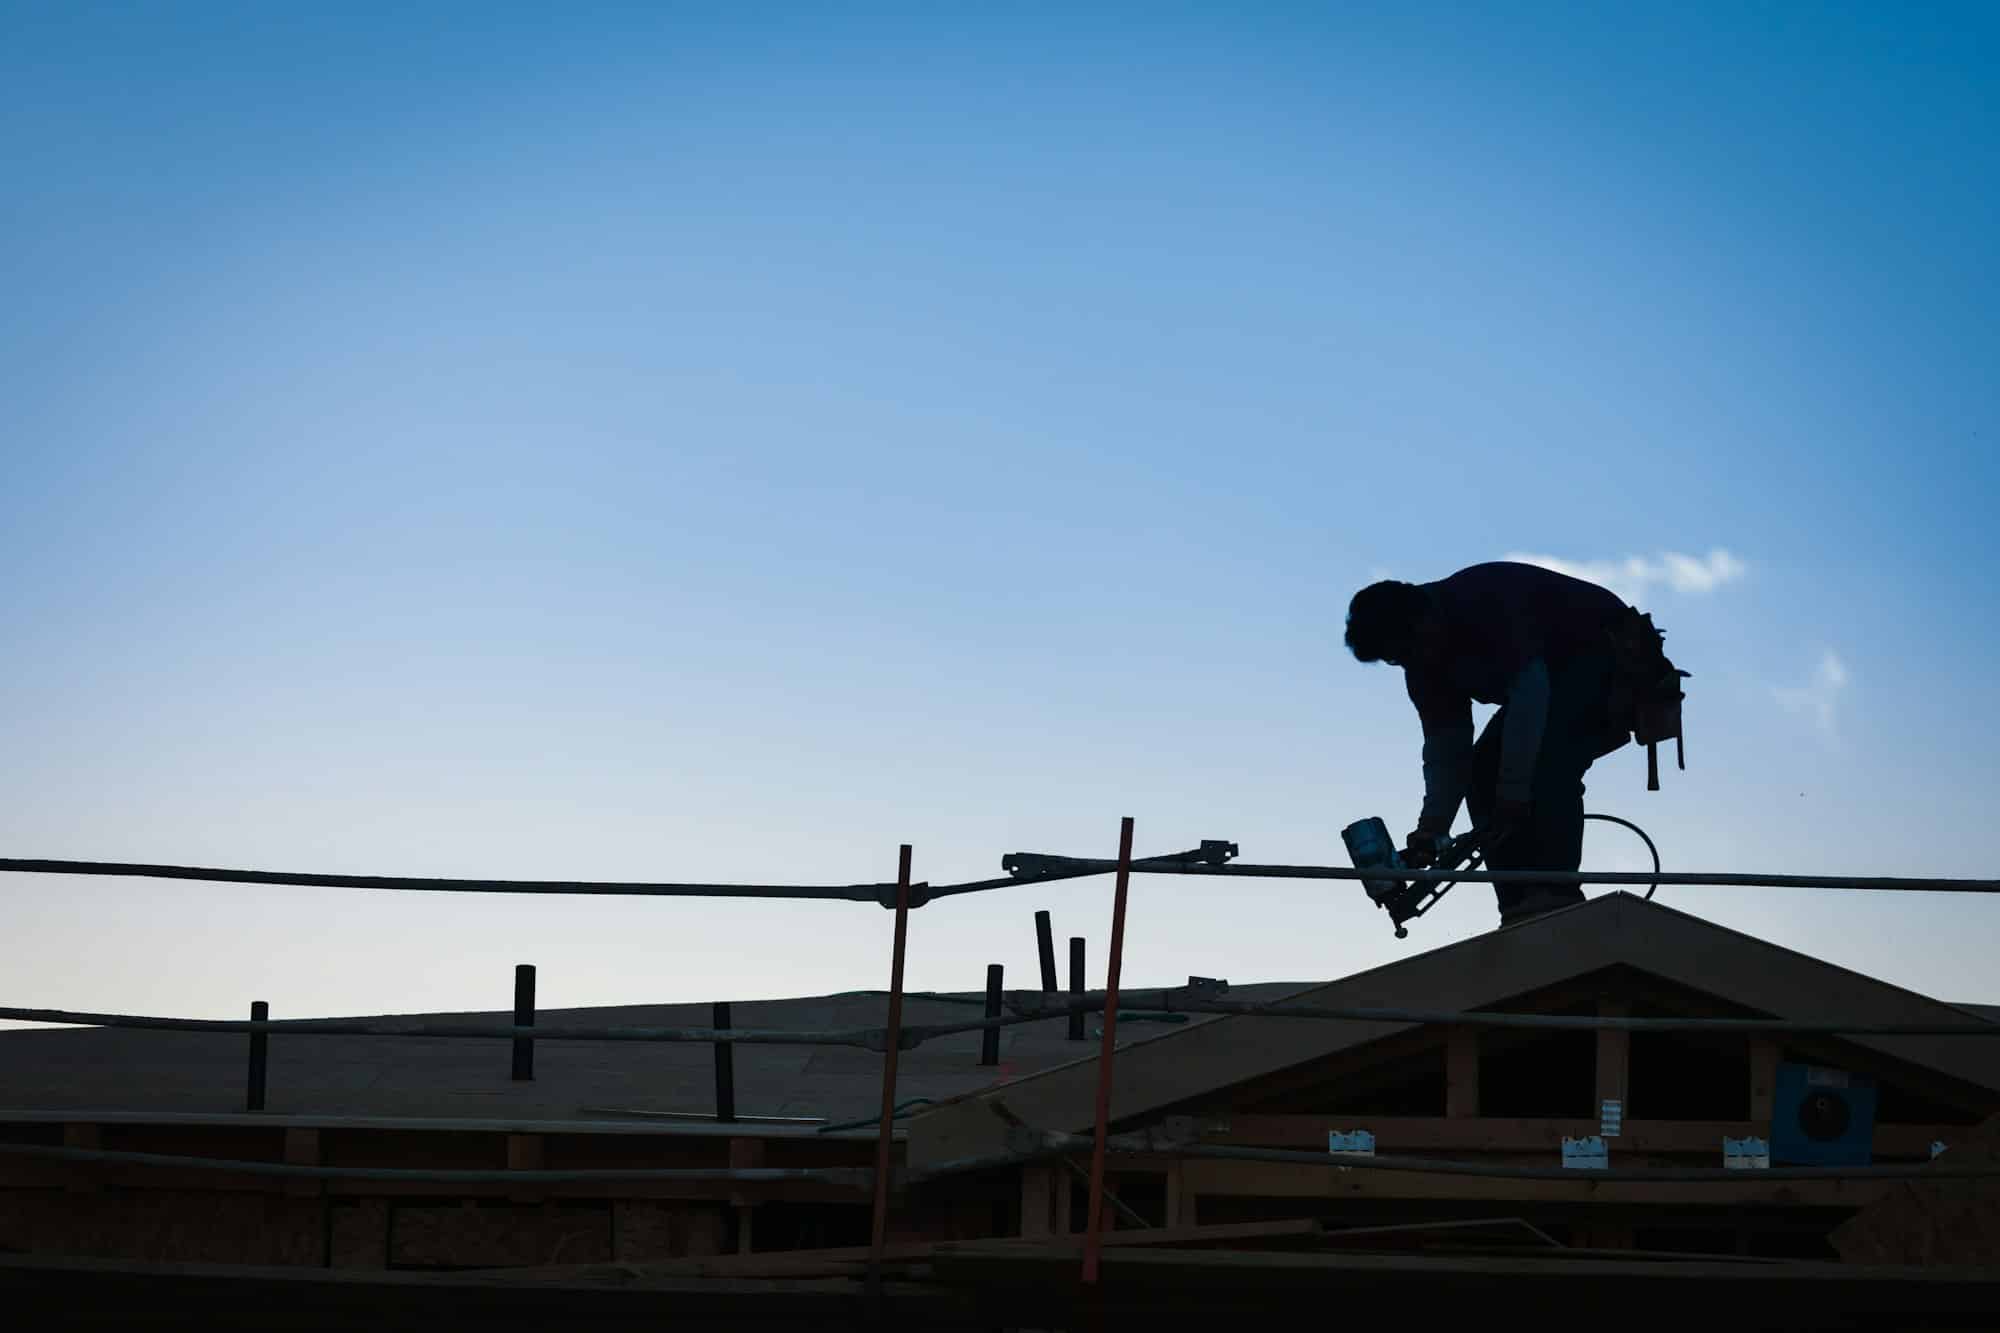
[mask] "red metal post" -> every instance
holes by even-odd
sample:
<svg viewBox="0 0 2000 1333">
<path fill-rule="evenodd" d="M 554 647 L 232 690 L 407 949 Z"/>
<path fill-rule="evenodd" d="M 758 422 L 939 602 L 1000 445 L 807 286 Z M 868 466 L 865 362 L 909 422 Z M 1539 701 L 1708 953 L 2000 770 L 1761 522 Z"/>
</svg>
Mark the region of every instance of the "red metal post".
<svg viewBox="0 0 2000 1333">
<path fill-rule="evenodd" d="M 904 968 L 911 879 L 912 847 L 906 844 L 900 848 L 884 1070 L 880 1124 L 876 1158 L 869 1277 L 870 1304 L 879 1302 L 882 1263 L 885 1252 L 892 1150 L 892 1136 L 903 1003 Z"/>
<path fill-rule="evenodd" d="M 1098 1281 L 1102 1245 L 1101 1236 L 1108 1127 L 1124 927 L 1132 857 L 1134 822 L 1129 816 L 1122 819 L 1109 952 L 1098 1087 L 1087 1228 L 1085 1238 L 1082 1280 L 1087 1286 Z"/>
</svg>

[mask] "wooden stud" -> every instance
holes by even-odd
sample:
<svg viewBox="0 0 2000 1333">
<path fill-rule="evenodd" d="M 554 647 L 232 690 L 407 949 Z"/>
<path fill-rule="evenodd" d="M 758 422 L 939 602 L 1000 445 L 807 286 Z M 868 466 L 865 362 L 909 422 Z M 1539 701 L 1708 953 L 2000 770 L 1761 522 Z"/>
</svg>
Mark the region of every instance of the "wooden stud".
<svg viewBox="0 0 2000 1333">
<path fill-rule="evenodd" d="M 1462 1026 L 1449 1029 L 1446 1045 L 1446 1116 L 1450 1118 L 1473 1118 L 1479 1115 L 1479 1030 Z"/>
<path fill-rule="evenodd" d="M 1192 1210 L 1189 1206 L 1191 1202 L 1185 1190 L 1185 1161 L 1177 1160 L 1169 1163 L 1165 1176 L 1165 1199 L 1163 1225 L 1170 1228 L 1192 1225 Z"/>
<path fill-rule="evenodd" d="M 1025 1239 L 1043 1239 L 1055 1234 L 1053 1210 L 1055 1198 L 1055 1170 L 1047 1166 L 1028 1166 L 1022 1171 L 1021 1223 L 1020 1234 Z"/>
<path fill-rule="evenodd" d="M 1759 1136 L 1768 1138 L 1773 1117 L 1776 1076 L 1782 1053 L 1777 1043 L 1771 1039 L 1752 1037 L 1749 1044 L 1750 1066 L 1750 1118 Z"/>
<path fill-rule="evenodd" d="M 310 1128 L 287 1128 L 284 1132 L 283 1160 L 288 1164 L 314 1166 L 321 1165 L 321 1131 Z M 310 1179 L 289 1179 L 283 1183 L 283 1194 L 296 1197 L 309 1197 L 323 1195 L 326 1181 Z"/>
<path fill-rule="evenodd" d="M 545 1139 L 540 1134 L 508 1134 L 506 1138 L 506 1150 L 507 1170 L 542 1170 L 545 1160 Z M 530 1203 L 542 1202 L 546 1197 L 546 1190 L 532 1187 L 525 1187 L 509 1194 L 509 1198 L 517 1202 Z"/>
<path fill-rule="evenodd" d="M 1628 1100 L 1630 1045 L 1630 1031 L 1599 1028 L 1596 1033 L 1596 1107 L 1601 1111 L 1604 1101 L 1616 1099 L 1627 1113 L 1631 1110 Z M 1597 1012 L 1600 1017 L 1626 1017 L 1630 1015 L 1630 1006 L 1622 1000 L 1607 996 L 1598 998 Z"/>
</svg>

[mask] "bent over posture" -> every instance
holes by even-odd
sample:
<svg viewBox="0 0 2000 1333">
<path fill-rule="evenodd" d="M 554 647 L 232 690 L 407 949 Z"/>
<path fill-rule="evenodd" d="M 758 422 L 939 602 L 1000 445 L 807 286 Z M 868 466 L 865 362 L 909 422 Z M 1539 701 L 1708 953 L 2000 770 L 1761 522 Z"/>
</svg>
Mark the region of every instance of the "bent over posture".
<svg viewBox="0 0 2000 1333">
<path fill-rule="evenodd" d="M 1622 746 L 1632 733 L 1629 716 L 1617 703 L 1616 637 L 1639 614 L 1603 587 L 1525 563 L 1495 562 L 1472 566 L 1431 584 L 1379 581 L 1353 596 L 1345 641 L 1360 662 L 1382 661 L 1403 667 L 1408 694 L 1422 722 L 1425 798 L 1406 853 L 1412 865 L 1426 865 L 1447 838 L 1462 799 L 1476 827 L 1487 832 L 1486 863 L 1495 870 L 1576 870 L 1581 863 L 1584 774 L 1596 759 Z M 1564 884 L 1518 883 L 1494 885 L 1503 926 L 1583 900 L 1580 888 Z M 1474 743 L 1471 702 L 1500 705 Z"/>
</svg>

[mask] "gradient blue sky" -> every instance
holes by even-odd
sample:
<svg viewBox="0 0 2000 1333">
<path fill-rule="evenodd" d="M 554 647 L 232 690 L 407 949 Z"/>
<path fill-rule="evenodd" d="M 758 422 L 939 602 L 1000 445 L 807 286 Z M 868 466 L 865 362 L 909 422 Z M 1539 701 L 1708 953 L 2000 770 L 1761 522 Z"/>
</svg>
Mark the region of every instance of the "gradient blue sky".
<svg viewBox="0 0 2000 1333">
<path fill-rule="evenodd" d="M 1651 796 L 1629 750 L 1594 772 L 1590 806 L 1643 821 L 1674 868 L 1992 875 L 1995 414 L 2000 342 L 2000 11 L 1989 5 L 852 7 L 507 5 L 0 4 L 0 374 L 4 374 L 0 839 L 8 854 L 459 876 L 847 881 L 892 876 L 899 841 L 933 881 L 992 874 L 1007 850 L 1109 853 L 1125 813 L 1149 852 L 1224 836 L 1255 860 L 1340 862 L 1339 827 L 1372 812 L 1406 828 L 1418 801 L 1417 727 L 1393 669 L 1356 665 L 1339 643 L 1346 598 L 1382 571 L 1418 580 L 1514 552 L 1614 570 L 1693 672 L 1688 771 Z M 279 1015 L 499 1007 L 516 960 L 539 963 L 545 1005 L 743 997 L 883 986 L 889 917 L 863 906 L 391 895 L 8 876 L 8 1003 L 225 1015 L 266 997 Z M 1134 889 L 1128 980 L 1328 978 L 1491 927 L 1491 894 L 1463 889 L 1401 944 L 1353 886 L 1147 878 Z M 1996 1001 L 1993 901 L 1688 888 L 1673 905 L 1948 999 Z M 1031 985 L 1035 907 L 1104 958 L 1108 883 L 951 901 L 913 918 L 911 985 L 971 989 L 994 960 Z M 1636 846 L 1593 832 L 1592 865 L 1637 868 Z"/>
</svg>

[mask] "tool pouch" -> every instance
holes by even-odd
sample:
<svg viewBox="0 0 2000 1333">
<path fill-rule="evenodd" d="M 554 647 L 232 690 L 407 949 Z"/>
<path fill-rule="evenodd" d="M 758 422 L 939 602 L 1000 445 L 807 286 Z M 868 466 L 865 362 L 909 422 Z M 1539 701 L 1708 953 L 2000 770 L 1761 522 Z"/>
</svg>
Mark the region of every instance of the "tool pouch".
<svg viewBox="0 0 2000 1333">
<path fill-rule="evenodd" d="M 1662 650 L 1664 633 L 1655 627 L 1651 616 L 1630 608 L 1608 632 L 1613 663 L 1613 682 L 1610 701 L 1612 724 L 1622 731 L 1629 730 L 1634 740 L 1646 747 L 1648 756 L 1648 790 L 1659 790 L 1657 746 L 1670 738 L 1675 742 L 1678 768 L 1685 769 L 1681 708 L 1685 695 L 1680 682 L 1691 674 L 1677 668 Z"/>
</svg>

